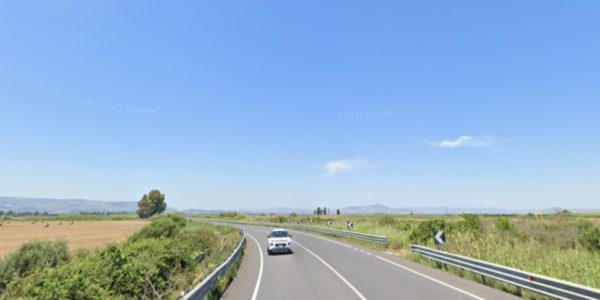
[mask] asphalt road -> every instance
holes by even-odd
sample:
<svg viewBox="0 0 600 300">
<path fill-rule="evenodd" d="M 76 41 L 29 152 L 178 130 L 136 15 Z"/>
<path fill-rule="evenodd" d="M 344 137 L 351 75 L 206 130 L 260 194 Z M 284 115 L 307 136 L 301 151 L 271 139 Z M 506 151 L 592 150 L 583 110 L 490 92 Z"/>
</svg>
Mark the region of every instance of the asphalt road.
<svg viewBox="0 0 600 300">
<path fill-rule="evenodd" d="M 496 299 L 520 299 L 511 295 L 439 270 L 408 261 L 395 256 L 311 234 L 292 230 L 294 254 L 266 255 L 267 238 L 270 228 L 255 226 L 238 226 L 246 231 L 247 237 L 246 252 L 237 277 L 225 293 L 223 299 L 235 300 L 240 299 L 329 299 Z"/>
</svg>

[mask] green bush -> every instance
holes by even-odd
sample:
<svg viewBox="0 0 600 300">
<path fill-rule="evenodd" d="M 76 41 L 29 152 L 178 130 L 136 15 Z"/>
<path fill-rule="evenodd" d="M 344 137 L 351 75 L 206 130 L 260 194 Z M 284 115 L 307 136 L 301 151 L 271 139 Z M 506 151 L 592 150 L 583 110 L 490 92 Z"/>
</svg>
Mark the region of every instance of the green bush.
<svg viewBox="0 0 600 300">
<path fill-rule="evenodd" d="M 395 218 L 389 215 L 384 215 L 378 219 L 378 224 L 381 226 L 392 226 L 396 224 L 396 222 Z"/>
<path fill-rule="evenodd" d="M 495 224 L 495 228 L 500 231 L 510 232 L 514 232 L 515 231 L 515 227 L 510 221 L 507 217 L 500 217 L 496 220 Z"/>
<path fill-rule="evenodd" d="M 222 218 L 234 218 L 238 216 L 238 213 L 234 211 L 232 212 L 223 212 L 219 213 L 219 217 Z"/>
<path fill-rule="evenodd" d="M 68 264 L 64 264 L 56 268 L 46 268 L 12 283 L 5 294 L 0 295 L 1 299 L 25 298 L 28 299 L 92 299 L 96 300 L 107 299 L 125 299 L 122 297 L 116 297 L 110 294 L 101 286 L 100 282 L 105 282 L 107 279 L 94 269 L 100 266 L 95 256 L 90 256 L 90 258 L 75 261 Z"/>
<path fill-rule="evenodd" d="M 475 214 L 464 214 L 462 215 L 463 221 L 459 223 L 459 227 L 460 231 L 464 232 L 479 233 L 482 231 L 483 226 L 479 215 Z"/>
<path fill-rule="evenodd" d="M 171 214 L 171 215 L 160 217 L 153 219 L 151 223 L 143 228 L 135 234 L 131 236 L 130 241 L 134 242 L 143 239 L 170 238 L 178 234 L 181 229 L 185 227 L 186 223 L 185 219 L 179 215 L 175 214 Z"/>
<path fill-rule="evenodd" d="M 586 225 L 579 226 L 579 241 L 580 245 L 587 249 L 591 251 L 600 251 L 600 227 L 594 226 L 590 223 L 583 223 Z"/>
<path fill-rule="evenodd" d="M 162 299 L 173 298 L 208 273 L 232 252 L 239 240 L 239 233 L 233 229 L 198 223 L 188 223 L 182 218 L 176 215 L 156 218 L 137 234 L 137 238 L 131 238 L 126 243 L 114 244 L 86 256 L 79 256 L 68 263 L 47 267 L 15 280 L 8 285 L 4 294 L 0 294 L 0 299 L 26 298 L 39 299 Z"/>
<path fill-rule="evenodd" d="M 409 223 L 397 223 L 396 228 L 397 230 L 404 231 L 408 231 L 412 230 L 412 225 Z"/>
<path fill-rule="evenodd" d="M 410 233 L 409 237 L 409 241 L 414 244 L 419 244 L 423 245 L 430 244 L 433 240 L 435 233 L 440 230 L 449 231 L 450 227 L 445 221 L 444 219 L 433 219 L 431 220 L 423 221 Z"/>
<path fill-rule="evenodd" d="M 24 244 L 15 252 L 0 262 L 0 295 L 11 281 L 28 276 L 30 274 L 47 267 L 55 267 L 69 260 L 69 255 L 66 241 L 62 240 L 56 241 L 32 241 Z"/>
</svg>

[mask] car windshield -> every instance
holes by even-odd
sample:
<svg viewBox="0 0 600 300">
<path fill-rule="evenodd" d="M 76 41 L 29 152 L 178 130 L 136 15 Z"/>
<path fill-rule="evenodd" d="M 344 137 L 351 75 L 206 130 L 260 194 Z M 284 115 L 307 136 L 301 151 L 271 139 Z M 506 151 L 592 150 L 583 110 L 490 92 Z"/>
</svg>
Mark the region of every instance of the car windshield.
<svg viewBox="0 0 600 300">
<path fill-rule="evenodd" d="M 282 237 L 287 237 L 289 236 L 287 231 L 274 231 L 271 233 L 271 237 L 281 238 Z"/>
</svg>

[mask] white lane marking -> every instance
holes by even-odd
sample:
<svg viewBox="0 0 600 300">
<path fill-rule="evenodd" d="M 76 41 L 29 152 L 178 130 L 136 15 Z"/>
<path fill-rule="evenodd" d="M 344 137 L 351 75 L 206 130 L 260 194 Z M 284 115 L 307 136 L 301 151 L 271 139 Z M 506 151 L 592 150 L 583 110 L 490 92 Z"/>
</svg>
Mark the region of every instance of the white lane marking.
<svg viewBox="0 0 600 300">
<path fill-rule="evenodd" d="M 302 248 L 312 255 L 316 258 L 327 267 L 345 283 L 361 300 L 366 300 L 366 297 L 365 297 L 347 280 L 338 272 L 324 260 L 317 255 L 313 252 L 298 242 L 294 240 L 294 243 Z"/>
<path fill-rule="evenodd" d="M 484 300 L 486 300 L 483 298 L 466 291 L 446 283 L 434 278 L 404 266 L 390 260 L 377 255 L 375 255 L 376 258 L 383 261 L 405 270 L 422 277 L 430 280 L 439 284 L 447 287 L 463 294 L 471 297 L 475 299 Z"/>
<path fill-rule="evenodd" d="M 256 300 L 257 298 L 258 293 L 262 277 L 264 265 L 263 256 L 260 245 L 256 238 L 251 235 L 247 233 L 246 233 L 249 237 L 253 239 L 257 246 L 259 252 L 260 260 L 260 265 L 259 272 L 257 280 L 253 294 L 251 300 Z"/>
</svg>

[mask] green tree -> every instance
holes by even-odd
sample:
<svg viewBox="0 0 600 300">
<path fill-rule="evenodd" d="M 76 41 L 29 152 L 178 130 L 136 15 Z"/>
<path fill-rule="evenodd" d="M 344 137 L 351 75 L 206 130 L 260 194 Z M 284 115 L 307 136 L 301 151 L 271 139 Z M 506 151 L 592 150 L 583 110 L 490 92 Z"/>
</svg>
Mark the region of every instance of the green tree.
<svg viewBox="0 0 600 300">
<path fill-rule="evenodd" d="M 165 201 L 165 195 L 160 192 L 160 191 L 156 189 L 151 191 L 147 194 L 144 194 L 142 198 L 138 203 L 138 208 L 137 213 L 139 217 L 144 219 L 152 216 L 156 214 L 159 214 L 165 211 L 167 205 Z"/>
<path fill-rule="evenodd" d="M 340 209 L 337 209 L 336 212 L 337 215 L 339 216 L 341 212 L 340 213 Z"/>
</svg>

